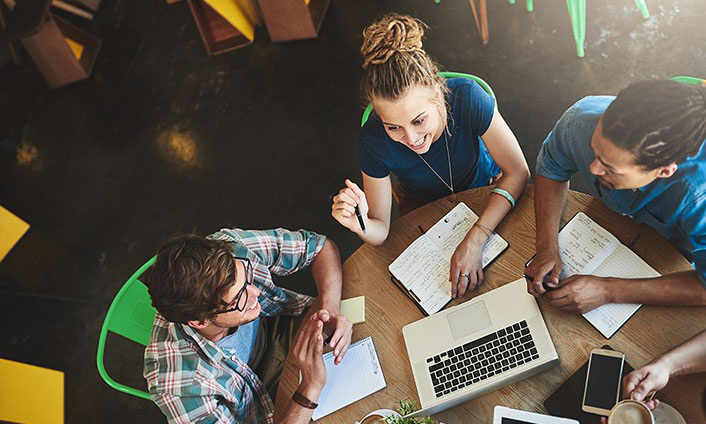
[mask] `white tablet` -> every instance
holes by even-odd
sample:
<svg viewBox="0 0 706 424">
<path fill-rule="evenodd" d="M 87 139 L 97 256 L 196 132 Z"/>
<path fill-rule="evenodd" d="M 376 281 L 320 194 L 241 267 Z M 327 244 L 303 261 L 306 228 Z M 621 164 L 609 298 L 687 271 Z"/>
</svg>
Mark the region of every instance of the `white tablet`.
<svg viewBox="0 0 706 424">
<path fill-rule="evenodd" d="M 580 424 L 578 421 L 570 419 L 556 417 L 513 409 L 501 406 L 496 406 L 494 410 L 494 415 L 493 424 Z"/>
</svg>

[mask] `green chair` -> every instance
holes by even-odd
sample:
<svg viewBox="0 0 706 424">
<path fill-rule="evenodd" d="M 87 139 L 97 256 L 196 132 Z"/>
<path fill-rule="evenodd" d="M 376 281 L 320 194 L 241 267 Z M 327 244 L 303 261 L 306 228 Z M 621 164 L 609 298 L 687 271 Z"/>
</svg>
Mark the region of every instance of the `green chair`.
<svg viewBox="0 0 706 424">
<path fill-rule="evenodd" d="M 494 93 L 489 84 L 479 77 L 470 74 L 455 72 L 439 72 L 438 75 L 446 79 L 453 78 L 467 78 L 475 81 L 492 97 L 496 100 Z M 361 128 L 366 123 L 372 111 L 372 106 L 370 103 L 364 110 L 361 121 Z M 401 198 L 399 191 L 395 187 L 395 178 L 392 181 L 392 194 L 399 205 Z"/>
<path fill-rule="evenodd" d="M 152 306 L 150 297 L 146 286 L 138 279 L 156 260 L 156 255 L 143 265 L 132 275 L 118 292 L 110 305 L 100 332 L 96 361 L 99 374 L 108 385 L 116 390 L 142 398 L 150 400 L 149 394 L 145 391 L 133 388 L 117 382 L 111 378 L 105 370 L 104 361 L 105 342 L 109 330 L 146 347 L 149 341 L 156 311 Z"/>
<path fill-rule="evenodd" d="M 586 0 L 567 0 L 567 5 L 572 27 L 574 37 L 577 49 L 577 53 L 578 57 L 584 57 L 585 32 L 586 20 Z M 636 5 L 640 11 L 644 19 L 648 19 L 650 15 L 645 0 L 635 0 Z"/>
<path fill-rule="evenodd" d="M 439 72 L 438 75 L 442 77 L 447 79 L 452 78 L 464 78 L 471 79 L 477 82 L 491 97 L 495 98 L 494 92 L 489 85 L 482 79 L 474 75 L 464 73 L 454 72 Z M 366 123 L 372 111 L 372 105 L 369 104 L 365 109 L 362 116 L 361 123 L 361 127 Z"/>
<path fill-rule="evenodd" d="M 533 0 L 527 0 L 526 5 L 528 13 L 533 11 Z M 517 0 L 509 0 L 510 5 L 514 5 L 516 1 Z"/>
<path fill-rule="evenodd" d="M 688 76 L 675 76 L 671 78 L 671 79 L 677 82 L 694 85 L 702 85 L 706 86 L 706 79 Z"/>
</svg>

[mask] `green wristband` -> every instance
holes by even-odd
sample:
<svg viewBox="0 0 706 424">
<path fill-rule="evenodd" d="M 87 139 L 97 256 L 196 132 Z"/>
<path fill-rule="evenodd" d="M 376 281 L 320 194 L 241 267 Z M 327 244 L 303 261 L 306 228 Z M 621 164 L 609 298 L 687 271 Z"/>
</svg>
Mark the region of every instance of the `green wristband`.
<svg viewBox="0 0 706 424">
<path fill-rule="evenodd" d="M 500 195 L 509 201 L 512 207 L 514 207 L 516 202 L 512 195 L 510 193 L 503 189 L 496 187 L 491 190 L 491 193 L 495 193 Z"/>
</svg>

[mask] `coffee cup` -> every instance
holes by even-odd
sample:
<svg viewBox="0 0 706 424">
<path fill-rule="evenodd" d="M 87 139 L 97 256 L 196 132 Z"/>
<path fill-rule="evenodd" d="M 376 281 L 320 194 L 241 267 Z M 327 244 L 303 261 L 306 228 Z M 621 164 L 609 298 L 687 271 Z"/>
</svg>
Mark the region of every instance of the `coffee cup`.
<svg viewBox="0 0 706 424">
<path fill-rule="evenodd" d="M 651 410 L 643 403 L 635 400 L 626 399 L 616 404 L 611 410 L 608 420 L 608 424 L 655 424 L 655 420 Z"/>
</svg>

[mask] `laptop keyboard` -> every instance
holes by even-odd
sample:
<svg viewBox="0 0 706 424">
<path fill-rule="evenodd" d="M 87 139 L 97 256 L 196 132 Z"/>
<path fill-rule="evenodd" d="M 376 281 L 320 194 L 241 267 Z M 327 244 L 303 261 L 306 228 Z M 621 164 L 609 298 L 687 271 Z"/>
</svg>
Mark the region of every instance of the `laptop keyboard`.
<svg viewBox="0 0 706 424">
<path fill-rule="evenodd" d="M 426 360 L 437 398 L 488 378 L 505 372 L 518 366 L 540 358 L 525 320 L 515 324 L 431 357 Z"/>
</svg>

